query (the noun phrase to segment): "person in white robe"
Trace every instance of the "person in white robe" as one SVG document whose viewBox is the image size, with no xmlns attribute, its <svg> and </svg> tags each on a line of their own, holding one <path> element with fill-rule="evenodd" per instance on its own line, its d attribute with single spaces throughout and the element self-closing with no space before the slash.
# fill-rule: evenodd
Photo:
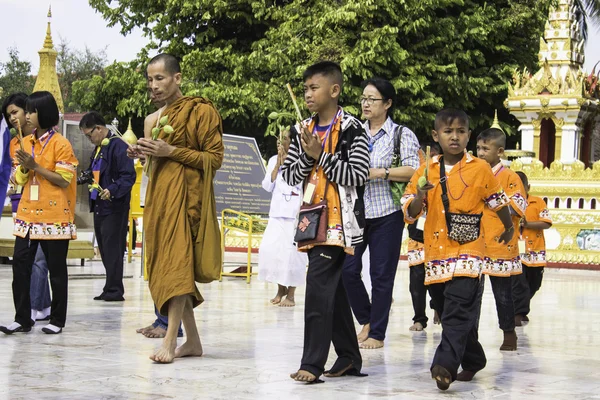
<svg viewBox="0 0 600 400">
<path fill-rule="evenodd" d="M 282 307 L 293 307 L 295 303 L 294 297 L 296 287 L 305 283 L 308 260 L 306 254 L 298 251 L 294 239 L 297 222 L 297 217 L 302 201 L 302 185 L 291 186 L 286 183 L 282 177 L 281 168 L 286 157 L 291 140 L 289 131 L 284 131 L 278 144 L 278 153 L 269 160 L 265 177 L 262 183 L 263 188 L 272 194 L 268 223 L 259 249 L 258 278 L 260 280 L 278 284 L 278 290 L 276 296 L 269 302 Z"/>
</svg>

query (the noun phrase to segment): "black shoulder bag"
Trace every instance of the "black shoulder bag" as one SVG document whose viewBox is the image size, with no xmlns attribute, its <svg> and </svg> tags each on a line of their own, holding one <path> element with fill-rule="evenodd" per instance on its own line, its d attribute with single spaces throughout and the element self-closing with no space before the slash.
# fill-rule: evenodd
<svg viewBox="0 0 600 400">
<path fill-rule="evenodd" d="M 442 190 L 442 201 L 445 212 L 445 216 L 448 233 L 448 237 L 452 240 L 456 241 L 461 244 L 463 244 L 477 240 L 480 235 L 480 229 L 482 214 L 473 214 L 451 213 L 449 210 L 449 199 L 447 193 L 447 178 L 445 172 L 444 160 L 440 157 L 440 183 Z"/>
</svg>

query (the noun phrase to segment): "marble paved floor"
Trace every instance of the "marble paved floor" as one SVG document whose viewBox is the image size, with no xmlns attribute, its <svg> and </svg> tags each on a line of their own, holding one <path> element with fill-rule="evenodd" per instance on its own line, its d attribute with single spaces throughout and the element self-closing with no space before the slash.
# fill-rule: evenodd
<svg viewBox="0 0 600 400">
<path fill-rule="evenodd" d="M 363 350 L 365 378 L 326 379 L 324 384 L 306 385 L 293 382 L 287 375 L 298 367 L 302 349 L 303 325 L 303 289 L 298 293 L 299 303 L 295 309 L 284 309 L 270 305 L 267 300 L 274 294 L 275 286 L 255 281 L 248 285 L 240 279 L 232 278 L 202 286 L 201 291 L 207 301 L 195 311 L 206 354 L 201 358 L 181 359 L 169 365 L 155 365 L 147 358 L 161 340 L 147 338 L 135 333 L 135 328 L 147 325 L 154 320 L 152 304 L 145 282 L 138 277 L 139 265 L 131 264 L 125 273 L 135 277 L 125 280 L 127 300 L 123 303 L 94 302 L 91 298 L 101 292 L 103 279 L 74 279 L 70 281 L 69 316 L 63 335 L 44 335 L 37 326 L 31 333 L 0 337 L 0 399 L 7 399 L 229 399 L 426 399 L 443 397 L 461 399 L 497 398 L 502 399 L 600 399 L 600 272 L 556 270 L 547 270 L 542 290 L 534 299 L 530 325 L 518 329 L 519 351 L 510 353 L 498 352 L 503 333 L 498 329 L 493 297 L 490 288 L 486 287 L 479 336 L 488 356 L 488 365 L 472 383 L 456 383 L 444 394 L 438 391 L 428 372 L 433 353 L 440 339 L 441 327 L 431 325 L 423 332 L 409 333 L 412 311 L 408 289 L 408 268 L 401 263 L 396 282 L 395 297 L 385 349 Z M 0 323 L 12 322 L 11 271 L 9 267 L 0 266 Z M 74 266 L 69 272 L 76 274 L 84 270 Z M 87 269 L 102 270 L 97 263 Z"/>
</svg>

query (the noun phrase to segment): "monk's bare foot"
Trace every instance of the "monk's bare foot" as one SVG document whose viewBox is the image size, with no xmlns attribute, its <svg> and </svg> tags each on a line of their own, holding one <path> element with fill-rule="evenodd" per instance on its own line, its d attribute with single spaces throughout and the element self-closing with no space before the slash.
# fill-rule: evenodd
<svg viewBox="0 0 600 400">
<path fill-rule="evenodd" d="M 286 287 L 281 285 L 278 285 L 278 291 L 275 297 L 269 301 L 273 304 L 276 305 L 280 304 L 283 297 L 286 296 L 288 291 Z"/>
<path fill-rule="evenodd" d="M 166 335 L 166 330 L 160 327 L 157 327 L 150 330 L 141 333 L 146 337 L 149 338 L 164 338 Z"/>
<path fill-rule="evenodd" d="M 434 313 L 434 324 L 439 325 L 441 324 L 441 321 L 439 316 L 436 310 Z"/>
<path fill-rule="evenodd" d="M 360 348 L 365 349 L 376 349 L 381 348 L 384 346 L 384 342 L 382 341 L 371 338 L 368 338 L 368 339 L 364 341 L 360 344 Z"/>
<path fill-rule="evenodd" d="M 290 374 L 290 376 L 293 380 L 301 382 L 312 382 L 316 380 L 317 379 L 315 375 L 307 371 L 303 370 L 299 370 L 295 373 Z"/>
<path fill-rule="evenodd" d="M 147 331 L 153 330 L 154 328 L 153 324 L 143 328 L 140 328 L 136 329 L 136 333 L 140 333 L 142 334 Z"/>
<path fill-rule="evenodd" d="M 287 297 L 278 305 L 281 307 L 293 307 L 295 306 L 295 302 L 293 296 L 291 299 L 289 296 L 285 296 Z"/>
<path fill-rule="evenodd" d="M 194 341 L 197 343 L 190 343 L 192 340 L 188 340 L 182 345 L 178 347 L 175 351 L 175 358 L 190 357 L 200 357 L 203 353 L 203 349 L 201 343 L 198 341 Z"/>
<path fill-rule="evenodd" d="M 152 361 L 163 364 L 169 363 L 173 362 L 175 356 L 176 346 L 176 340 L 172 345 L 163 343 L 163 345 L 154 354 L 149 357 Z"/>
<path fill-rule="evenodd" d="M 367 340 L 370 332 L 370 324 L 365 324 L 362 328 L 361 333 L 360 331 L 358 335 L 357 334 L 358 342 L 361 343 Z"/>
<path fill-rule="evenodd" d="M 411 331 L 423 331 L 424 327 L 423 326 L 420 322 L 416 322 L 408 329 Z"/>
</svg>

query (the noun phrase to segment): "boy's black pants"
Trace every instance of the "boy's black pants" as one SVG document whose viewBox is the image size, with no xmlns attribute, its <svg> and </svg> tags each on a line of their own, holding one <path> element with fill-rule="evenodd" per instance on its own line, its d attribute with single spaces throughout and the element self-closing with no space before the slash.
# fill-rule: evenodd
<svg viewBox="0 0 600 400">
<path fill-rule="evenodd" d="M 514 319 L 515 315 L 515 310 L 513 302 L 512 289 L 512 277 L 503 277 L 489 276 L 495 300 L 500 329 L 506 332 L 514 331 L 515 327 L 515 323 Z"/>
<path fill-rule="evenodd" d="M 436 365 L 440 365 L 450 372 L 454 381 L 458 372 L 458 368 L 462 365 L 463 370 L 476 372 L 484 368 L 487 362 L 484 351 L 478 340 L 478 327 L 483 289 L 483 281 L 475 278 L 463 277 L 457 277 L 446 283 L 430 285 L 430 294 L 432 298 L 434 307 L 440 316 L 443 330 L 441 342 L 436 351 L 432 364 L 431 369 Z"/>
<path fill-rule="evenodd" d="M 415 323 L 420 322 L 424 328 L 427 326 L 428 318 L 426 314 L 426 308 L 427 288 L 424 283 L 425 277 L 425 268 L 423 263 L 409 267 L 409 286 L 414 312 L 413 322 Z"/>
<path fill-rule="evenodd" d="M 307 371 L 318 377 L 323 373 L 332 341 L 339 361 L 351 364 L 360 372 L 362 365 L 362 360 L 360 352 L 351 309 L 341 275 L 345 257 L 343 248 L 335 246 L 317 246 L 308 251 L 309 264 L 305 297 L 305 317 L 304 348 L 300 369 Z"/>
<path fill-rule="evenodd" d="M 523 271 L 521 275 L 512 276 L 513 282 L 513 286 L 512 284 L 513 291 L 515 314 L 528 315 L 530 311 L 530 301 L 541 286 L 544 272 L 544 267 L 530 267 L 522 263 Z"/>
</svg>

